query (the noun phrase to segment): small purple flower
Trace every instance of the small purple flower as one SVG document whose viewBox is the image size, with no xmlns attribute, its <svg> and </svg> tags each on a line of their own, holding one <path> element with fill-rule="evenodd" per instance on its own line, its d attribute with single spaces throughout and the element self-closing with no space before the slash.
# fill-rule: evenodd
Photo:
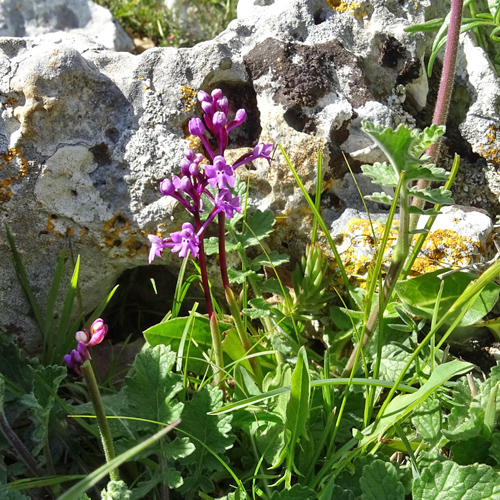
<svg viewBox="0 0 500 500">
<path fill-rule="evenodd" d="M 171 234 L 171 239 L 174 244 L 172 247 L 172 252 L 179 252 L 179 257 L 186 257 L 189 250 L 193 256 L 193 257 L 197 257 L 199 250 L 199 239 L 198 235 L 194 231 L 193 226 L 189 223 L 184 223 L 182 226 L 182 230 Z"/>
<path fill-rule="evenodd" d="M 64 360 L 67 366 L 75 372 L 78 376 L 82 375 L 81 367 L 86 361 L 91 359 L 90 354 L 85 343 L 82 341 L 78 342 L 77 350 L 72 350 L 70 354 L 64 356 Z"/>
<path fill-rule="evenodd" d="M 220 209 L 226 214 L 227 218 L 233 218 L 235 209 L 241 215 L 240 197 L 233 197 L 229 189 L 223 187 L 215 197 L 215 206 Z"/>
<path fill-rule="evenodd" d="M 97 318 L 92 324 L 90 330 L 91 339 L 87 342 L 87 346 L 93 346 L 98 344 L 102 342 L 108 330 L 108 327 L 101 318 Z"/>
<path fill-rule="evenodd" d="M 189 128 L 190 134 L 198 136 L 202 136 L 203 135 L 205 131 L 205 127 L 201 119 L 194 117 L 189 121 Z"/>
<path fill-rule="evenodd" d="M 264 158 L 270 161 L 270 156 L 268 156 L 272 153 L 273 149 L 273 145 L 271 144 L 266 144 L 262 142 L 255 146 L 255 147 L 253 151 L 253 155 L 257 158 Z"/>
<path fill-rule="evenodd" d="M 173 184 L 177 192 L 178 191 L 185 192 L 189 193 L 189 192 L 192 188 L 192 184 L 189 178 L 190 177 L 184 176 L 180 178 L 178 176 L 174 175 L 172 179 Z"/>
<path fill-rule="evenodd" d="M 221 156 L 216 156 L 214 159 L 214 165 L 205 165 L 205 170 L 208 181 L 211 187 L 214 188 L 217 186 L 221 189 L 226 187 L 226 183 L 233 188 L 235 181 L 233 168 L 229 165 L 226 164 L 225 159 Z"/>
<path fill-rule="evenodd" d="M 169 246 L 167 241 L 155 235 L 148 235 L 148 239 L 151 241 L 151 246 L 149 254 L 149 264 L 153 261 L 155 257 L 161 257 L 161 252 Z"/>
</svg>

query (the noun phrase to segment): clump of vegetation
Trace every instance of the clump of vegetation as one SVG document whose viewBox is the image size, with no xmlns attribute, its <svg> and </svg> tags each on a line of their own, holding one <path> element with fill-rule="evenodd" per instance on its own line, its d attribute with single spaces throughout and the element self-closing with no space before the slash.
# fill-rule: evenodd
<svg viewBox="0 0 500 500">
<path fill-rule="evenodd" d="M 211 39 L 221 32 L 236 16 L 237 0 L 199 0 L 191 1 L 183 0 L 177 3 L 172 9 L 168 9 L 164 0 L 97 0 L 97 3 L 109 9 L 121 25 L 132 37 L 148 38 L 157 46 L 190 47 L 199 42 Z"/>
</svg>

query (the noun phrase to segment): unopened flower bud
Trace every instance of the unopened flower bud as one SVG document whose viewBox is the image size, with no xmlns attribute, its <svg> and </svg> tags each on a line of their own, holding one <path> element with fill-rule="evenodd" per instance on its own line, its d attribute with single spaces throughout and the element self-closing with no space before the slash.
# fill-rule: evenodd
<svg viewBox="0 0 500 500">
<path fill-rule="evenodd" d="M 227 123 L 227 118 L 226 116 L 223 112 L 219 111 L 213 114 L 212 122 L 216 130 L 220 130 L 225 127 Z"/>
<path fill-rule="evenodd" d="M 239 124 L 243 123 L 246 120 L 247 116 L 245 109 L 238 109 L 235 115 L 235 119 L 233 120 Z"/>
<path fill-rule="evenodd" d="M 220 110 L 227 115 L 229 109 L 229 105 L 228 100 L 226 96 L 222 96 L 221 98 L 217 100 L 217 104 Z"/>
<path fill-rule="evenodd" d="M 174 185 L 170 179 L 166 179 L 161 182 L 160 187 L 160 191 L 163 195 L 167 196 L 171 196 L 175 193 L 175 189 Z"/>
<path fill-rule="evenodd" d="M 221 89 L 214 89 L 211 93 L 212 98 L 217 100 L 221 98 L 223 94 Z"/>
<path fill-rule="evenodd" d="M 195 155 L 194 151 L 191 148 L 187 147 L 184 151 L 184 155 L 188 160 L 193 161 L 193 159 Z"/>
<path fill-rule="evenodd" d="M 81 342 L 87 343 L 90 339 L 90 333 L 85 329 L 83 331 L 79 331 L 77 333 L 76 331 L 75 338 L 77 341 L 78 342 L 83 341 Z"/>
<path fill-rule="evenodd" d="M 90 330 L 91 338 L 87 345 L 90 346 L 96 345 L 102 342 L 108 330 L 108 326 L 105 324 L 101 318 L 97 318 L 92 324 Z"/>
<path fill-rule="evenodd" d="M 204 156 L 201 154 L 196 154 L 193 161 L 194 163 L 199 164 L 204 160 Z"/>
<path fill-rule="evenodd" d="M 210 102 L 202 102 L 201 106 L 204 112 L 210 116 L 213 115 L 214 111 L 214 107 L 212 103 Z"/>
<path fill-rule="evenodd" d="M 211 102 L 212 99 L 208 93 L 202 90 L 200 90 L 199 92 L 198 90 L 197 97 L 198 101 L 203 102 Z"/>
<path fill-rule="evenodd" d="M 205 127 L 201 119 L 194 117 L 189 122 L 189 128 L 190 134 L 198 136 L 204 135 L 203 134 L 205 130 Z"/>
<path fill-rule="evenodd" d="M 199 168 L 198 164 L 192 162 L 189 168 L 189 174 L 194 177 L 198 175 L 199 172 Z"/>
</svg>

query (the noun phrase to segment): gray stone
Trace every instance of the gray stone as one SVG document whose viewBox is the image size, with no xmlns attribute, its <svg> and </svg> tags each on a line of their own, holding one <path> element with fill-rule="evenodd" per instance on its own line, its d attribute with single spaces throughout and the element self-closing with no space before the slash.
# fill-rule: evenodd
<svg viewBox="0 0 500 500">
<path fill-rule="evenodd" d="M 260 141 L 282 144 L 311 195 L 315 191 L 317 153 L 323 153 L 322 210 L 328 226 L 350 217 L 346 209 L 362 209 L 343 156 L 357 173 L 361 164 L 383 159 L 360 129 L 363 119 L 394 127 L 401 123 L 413 125 L 421 121 L 428 90 L 436 86 L 435 80 L 428 81 L 422 63 L 432 43 L 432 34 L 405 35 L 403 27 L 424 21 L 431 8 L 434 16 L 445 14 L 447 8 L 436 2 L 371 2 L 352 12 L 331 10 L 323 0 L 242 1 L 238 7 L 239 18 L 214 39 L 189 49 L 153 48 L 138 56 L 110 51 L 83 36 L 62 33 L 0 40 L 0 92 L 2 119 L 0 123 L 0 217 L 11 228 L 39 302 L 44 306 L 59 251 L 68 246 L 82 259 L 80 277 L 84 309 L 88 312 L 106 295 L 123 271 L 147 264 L 148 246 L 147 233 L 167 234 L 189 218 L 179 206 L 158 194 L 159 181 L 178 172 L 185 145 L 197 146 L 186 125 L 196 111 L 195 90 L 221 88 L 230 100 L 232 112 L 244 106 L 249 120 L 231 134 L 227 160 L 236 158 Z M 264 160 L 239 170 L 242 178 L 251 180 L 252 208 L 271 209 L 280 219 L 270 244 L 297 257 L 308 239 L 312 217 L 282 155 L 278 151 L 270 169 Z M 449 138 L 451 148 L 467 140 L 470 145 L 480 144 L 471 121 L 475 117 L 495 125 L 497 118 L 487 103 L 496 102 L 495 95 L 483 99 L 481 82 L 493 77 L 479 52 L 470 60 L 464 55 L 473 50 L 464 45 L 461 62 L 467 66 L 457 79 L 467 88 L 478 89 L 475 101 L 461 102 Z M 3 231 L 0 237 L 0 329 L 16 337 L 32 350 L 40 340 L 16 277 Z M 470 169 L 494 169 L 489 159 L 470 155 L 464 159 Z M 161 264 L 177 270 L 181 260 L 165 251 Z M 356 174 L 364 195 L 381 189 Z M 489 197 L 489 208 L 498 206 L 498 190 Z M 369 210 L 380 211 L 379 207 L 370 204 Z M 474 73 L 478 64 L 483 76 Z"/>
<path fill-rule="evenodd" d="M 110 49 L 131 52 L 134 47 L 133 42 L 117 22 L 109 11 L 90 0 L 1 0 L 0 5 L 0 36 L 13 37 L 35 37 L 43 34 L 61 31 L 82 34 Z"/>
</svg>

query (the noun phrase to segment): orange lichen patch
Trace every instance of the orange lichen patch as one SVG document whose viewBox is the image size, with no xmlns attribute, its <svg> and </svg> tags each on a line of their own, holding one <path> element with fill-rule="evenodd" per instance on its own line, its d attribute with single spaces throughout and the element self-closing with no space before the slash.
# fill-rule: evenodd
<svg viewBox="0 0 500 500">
<path fill-rule="evenodd" d="M 6 172 L 10 170 L 12 174 L 15 173 L 11 171 L 18 170 L 14 175 L 10 175 L 0 180 L 0 203 L 8 202 L 12 197 L 13 194 L 10 185 L 15 182 L 20 181 L 28 175 L 28 169 L 29 167 L 27 159 L 23 156 L 20 148 L 8 148 L 6 153 L 0 153 L 0 169 Z"/>
<path fill-rule="evenodd" d="M 351 14 L 353 14 L 356 19 L 360 20 L 367 16 L 368 15 L 361 4 L 356 2 L 354 2 L 349 5 L 348 10 Z"/>
<path fill-rule="evenodd" d="M 412 268 L 411 275 L 415 276 L 445 267 L 461 267 L 466 266 L 474 262 L 474 256 L 482 256 L 485 250 L 480 242 L 460 235 L 453 231 L 448 229 L 439 229 L 430 233 L 423 246 L 419 257 Z"/>
<path fill-rule="evenodd" d="M 285 227 L 289 224 L 287 220 L 290 215 L 292 210 L 291 209 L 291 208 L 284 212 L 275 216 L 275 219 L 276 225 L 280 226 Z"/>
<path fill-rule="evenodd" d="M 2 103 L 2 106 L 5 108 L 10 107 L 14 107 L 14 106 L 18 101 L 18 100 L 14 98 L 11 98 Z"/>
<path fill-rule="evenodd" d="M 197 93 L 193 88 L 186 86 L 181 86 L 180 91 L 180 98 L 184 105 L 184 113 L 190 112 L 194 110 L 196 105 L 196 97 Z"/>
<path fill-rule="evenodd" d="M 332 9 L 336 10 L 339 12 L 345 12 L 347 8 L 347 3 L 343 0 L 325 0 L 327 1 L 327 5 Z"/>
<path fill-rule="evenodd" d="M 500 126 L 496 125 L 490 125 L 486 134 L 486 140 L 484 144 L 480 144 L 476 151 L 475 151 L 489 162 L 493 163 L 497 170 L 500 166 L 500 161 L 499 148 L 497 144 L 497 134 L 500 130 Z"/>
<path fill-rule="evenodd" d="M 46 226 L 46 231 L 51 234 L 55 235 L 57 237 L 69 237 L 73 235 L 74 231 L 74 226 L 67 226 L 66 222 L 62 221 L 55 215 L 49 215 Z"/>
<path fill-rule="evenodd" d="M 143 253 L 147 251 L 146 247 L 138 238 L 129 220 L 119 213 L 116 213 L 112 218 L 105 223 L 103 227 L 104 234 L 104 244 L 109 248 L 118 248 L 122 247 L 127 249 L 129 256 L 133 256 L 139 253 Z"/>
</svg>

